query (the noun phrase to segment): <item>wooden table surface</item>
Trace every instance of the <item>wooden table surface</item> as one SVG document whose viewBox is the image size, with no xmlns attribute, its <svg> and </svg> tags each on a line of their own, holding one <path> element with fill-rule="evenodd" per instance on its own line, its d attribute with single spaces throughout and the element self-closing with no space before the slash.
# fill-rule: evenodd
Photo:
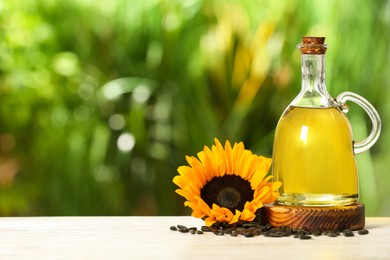
<svg viewBox="0 0 390 260">
<path fill-rule="evenodd" d="M 339 236 L 334 238 L 325 236 L 314 237 L 310 240 L 301 240 L 290 237 L 275 238 L 259 236 L 254 238 L 223 236 L 219 236 L 209 233 L 198 235 L 170 231 L 169 226 L 180 224 L 201 228 L 203 221 L 192 217 L 16 217 L 14 218 L 0 218 L 0 259 L 150 259 L 290 259 L 390 259 L 390 218 L 366 218 L 366 228 L 371 232 L 367 235 L 356 235 L 352 237 Z"/>
</svg>

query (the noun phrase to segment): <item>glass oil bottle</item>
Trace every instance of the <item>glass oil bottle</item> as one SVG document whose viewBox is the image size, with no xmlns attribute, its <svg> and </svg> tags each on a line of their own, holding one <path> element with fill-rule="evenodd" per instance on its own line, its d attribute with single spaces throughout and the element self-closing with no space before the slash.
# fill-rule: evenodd
<svg viewBox="0 0 390 260">
<path fill-rule="evenodd" d="M 275 180 L 283 182 L 277 204 L 297 206 L 337 206 L 348 205 L 356 203 L 358 198 L 358 183 L 357 168 L 354 155 L 366 151 L 375 143 L 379 136 L 381 125 L 379 115 L 370 103 L 362 97 L 352 92 L 343 92 L 336 98 L 332 98 L 327 91 L 325 81 L 325 53 L 327 49 L 324 37 L 303 37 L 303 43 L 298 45 L 302 55 L 302 84 L 300 92 L 283 113 L 279 121 L 275 132 L 273 152 L 273 173 Z M 346 100 L 354 102 L 361 106 L 369 115 L 373 125 L 371 133 L 364 141 L 354 142 L 351 126 L 346 116 L 347 109 Z"/>
</svg>

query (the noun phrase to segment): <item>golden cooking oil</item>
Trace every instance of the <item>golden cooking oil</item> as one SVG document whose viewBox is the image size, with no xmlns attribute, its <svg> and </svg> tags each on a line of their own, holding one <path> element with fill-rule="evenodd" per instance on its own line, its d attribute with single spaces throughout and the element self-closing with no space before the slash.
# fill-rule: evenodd
<svg viewBox="0 0 390 260">
<path fill-rule="evenodd" d="M 275 134 L 273 161 L 273 174 L 276 180 L 283 182 L 277 203 L 287 205 L 322 206 L 346 205 L 355 203 L 358 197 L 358 183 L 356 163 L 354 158 L 351 127 L 344 113 L 336 107 L 322 108 L 302 107 L 290 106 L 284 113 L 279 121 Z"/>
</svg>

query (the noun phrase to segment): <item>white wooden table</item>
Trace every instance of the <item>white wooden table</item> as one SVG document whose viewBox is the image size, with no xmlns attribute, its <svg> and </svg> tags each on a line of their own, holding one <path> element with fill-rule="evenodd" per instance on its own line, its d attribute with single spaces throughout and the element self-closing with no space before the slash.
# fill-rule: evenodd
<svg viewBox="0 0 390 260">
<path fill-rule="evenodd" d="M 356 235 L 352 237 L 339 236 L 334 238 L 325 236 L 314 237 L 310 240 L 299 240 L 292 237 L 273 238 L 260 236 L 254 238 L 223 236 L 219 236 L 209 233 L 198 235 L 170 231 L 169 226 L 180 224 L 201 228 L 203 221 L 192 217 L 17 217 L 15 218 L 0 218 L 0 259 L 146 259 L 281 259 L 390 259 L 390 218 L 366 218 L 366 228 L 371 232 L 367 235 Z"/>
</svg>

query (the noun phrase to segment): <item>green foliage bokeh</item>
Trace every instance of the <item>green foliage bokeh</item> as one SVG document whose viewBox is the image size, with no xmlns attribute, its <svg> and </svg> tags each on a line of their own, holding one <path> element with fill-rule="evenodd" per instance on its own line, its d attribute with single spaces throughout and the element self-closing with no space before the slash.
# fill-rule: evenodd
<svg viewBox="0 0 390 260">
<path fill-rule="evenodd" d="M 243 141 L 247 148 L 258 154 L 271 157 L 274 130 L 281 114 L 300 89 L 300 55 L 295 46 L 305 34 L 327 36 L 327 87 L 333 97 L 348 89 L 365 97 L 376 107 L 382 118 L 383 128 L 379 141 L 370 151 L 358 156 L 361 201 L 366 204 L 367 215 L 382 216 L 390 214 L 388 159 L 390 155 L 390 134 L 386 127 L 390 119 L 390 0 L 338 1 L 251 1 L 209 1 L 119 0 L 115 1 L 69 0 L 6 1 L 0 3 L 0 216 L 41 215 L 173 215 L 188 214 L 180 197 L 174 193 L 175 186 L 172 182 L 178 166 L 185 164 L 185 155 L 194 155 L 206 145 L 212 145 L 214 137 L 232 142 Z M 370 132 L 370 121 L 361 109 L 352 105 L 349 114 L 356 139 L 363 139 Z"/>
</svg>

